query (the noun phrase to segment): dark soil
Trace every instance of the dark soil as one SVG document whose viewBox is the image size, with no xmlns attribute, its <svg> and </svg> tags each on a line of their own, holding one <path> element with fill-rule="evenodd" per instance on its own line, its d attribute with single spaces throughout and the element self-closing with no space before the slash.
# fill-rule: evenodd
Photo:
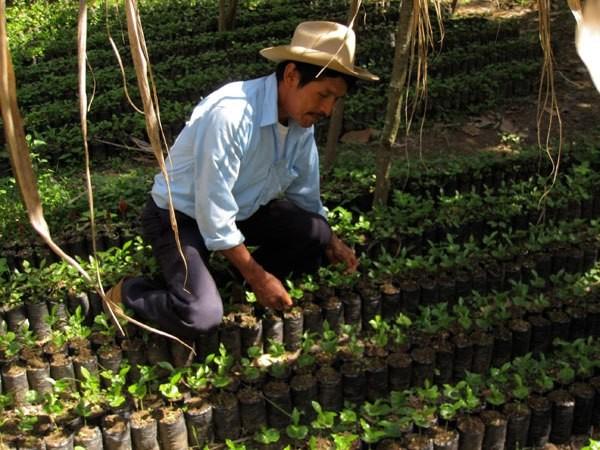
<svg viewBox="0 0 600 450">
<path fill-rule="evenodd" d="M 137 428 L 139 429 L 143 428 L 147 425 L 155 421 L 150 412 L 146 410 L 142 410 L 136 411 L 131 415 L 131 421 L 133 428 Z"/>
</svg>

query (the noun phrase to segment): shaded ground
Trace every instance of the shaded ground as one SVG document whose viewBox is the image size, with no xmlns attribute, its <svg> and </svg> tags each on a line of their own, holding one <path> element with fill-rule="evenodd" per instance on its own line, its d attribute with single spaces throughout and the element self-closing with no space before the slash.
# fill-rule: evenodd
<svg viewBox="0 0 600 450">
<path fill-rule="evenodd" d="M 515 140 L 525 144 L 536 144 L 538 136 L 538 95 L 534 94 L 511 102 L 495 109 L 476 116 L 462 117 L 443 121 L 427 119 L 422 135 L 422 145 L 419 149 L 419 123 L 415 124 L 407 142 L 409 154 L 417 158 L 421 151 L 424 157 L 434 157 L 448 155 L 466 155 L 483 151 L 506 151 Z M 552 26 L 552 36 L 556 61 L 555 70 L 556 94 L 560 112 L 565 144 L 587 142 L 600 143 L 600 95 L 594 88 L 590 78 L 574 47 L 574 36 L 575 22 L 565 2 L 551 12 Z M 538 31 L 537 11 L 530 7 L 498 8 L 496 1 L 474 0 L 458 6 L 455 14 L 462 15 L 513 16 L 518 15 L 523 17 L 524 30 Z M 541 136 L 545 141 L 550 115 L 544 113 L 541 129 Z M 559 137 L 557 116 L 553 116 L 552 140 Z M 406 143 L 400 145 L 401 154 L 405 153 Z"/>
</svg>

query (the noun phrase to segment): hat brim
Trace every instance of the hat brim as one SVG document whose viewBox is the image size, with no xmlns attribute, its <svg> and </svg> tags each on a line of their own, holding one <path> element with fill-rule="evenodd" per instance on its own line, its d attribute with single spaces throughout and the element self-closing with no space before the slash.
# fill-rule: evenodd
<svg viewBox="0 0 600 450">
<path fill-rule="evenodd" d="M 360 67 L 343 65 L 337 59 L 332 58 L 331 54 L 303 47 L 287 45 L 270 47 L 260 50 L 260 54 L 271 61 L 278 62 L 289 60 L 307 63 L 327 68 L 367 81 L 378 81 L 379 77 L 373 74 L 367 70 Z"/>
</svg>

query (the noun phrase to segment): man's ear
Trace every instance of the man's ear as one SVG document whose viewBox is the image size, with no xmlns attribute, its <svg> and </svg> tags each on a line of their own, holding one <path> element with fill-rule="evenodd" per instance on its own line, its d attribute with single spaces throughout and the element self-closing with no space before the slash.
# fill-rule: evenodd
<svg viewBox="0 0 600 450">
<path fill-rule="evenodd" d="M 289 86 L 295 87 L 299 81 L 299 73 L 296 66 L 292 61 L 286 65 L 284 72 L 283 77 L 284 82 Z"/>
</svg>

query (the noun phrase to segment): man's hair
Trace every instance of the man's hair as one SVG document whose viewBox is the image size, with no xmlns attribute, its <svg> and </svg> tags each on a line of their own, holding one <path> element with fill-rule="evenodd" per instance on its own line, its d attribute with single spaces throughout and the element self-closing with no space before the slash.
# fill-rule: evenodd
<svg viewBox="0 0 600 450">
<path fill-rule="evenodd" d="M 345 80 L 349 92 L 355 85 L 357 80 L 355 77 L 327 68 L 324 71 L 322 67 L 307 63 L 290 60 L 286 60 L 278 63 L 276 67 L 276 73 L 277 81 L 280 82 L 283 78 L 285 67 L 290 63 L 294 64 L 300 75 L 299 87 L 302 87 L 311 82 L 316 80 L 317 75 L 322 71 L 318 78 L 323 78 L 327 77 L 332 78 L 338 77 Z"/>
</svg>

